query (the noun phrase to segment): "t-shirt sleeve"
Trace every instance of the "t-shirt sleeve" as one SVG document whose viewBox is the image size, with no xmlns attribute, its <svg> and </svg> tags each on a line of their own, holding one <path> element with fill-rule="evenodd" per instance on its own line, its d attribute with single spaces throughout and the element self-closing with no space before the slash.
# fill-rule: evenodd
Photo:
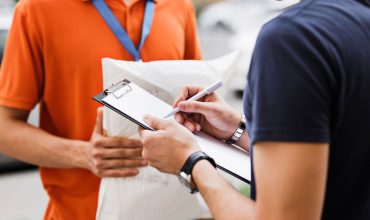
<svg viewBox="0 0 370 220">
<path fill-rule="evenodd" d="M 330 142 L 330 108 L 331 98 L 330 94 L 331 88 L 329 80 L 330 70 L 320 40 L 315 38 L 314 33 L 310 33 L 305 27 L 290 20 L 281 18 L 264 26 L 258 38 L 253 56 L 249 75 L 248 96 L 246 105 L 250 107 L 249 113 L 252 123 L 249 128 L 252 144 L 259 141 L 317 142 Z"/>
<path fill-rule="evenodd" d="M 40 42 L 36 28 L 36 23 L 29 14 L 29 9 L 25 3 L 20 2 L 17 6 L 14 13 L 13 22 L 8 34 L 3 61 L 1 65 L 0 80 L 0 105 L 14 108 L 30 110 L 33 108 L 40 99 L 42 92 L 43 77 L 42 70 L 42 59 Z"/>
<path fill-rule="evenodd" d="M 193 4 L 189 1 L 187 9 L 187 16 L 185 30 L 185 48 L 184 59 L 187 60 L 191 59 L 198 60 L 202 59 L 201 53 L 200 46 L 197 34 L 195 11 Z"/>
</svg>

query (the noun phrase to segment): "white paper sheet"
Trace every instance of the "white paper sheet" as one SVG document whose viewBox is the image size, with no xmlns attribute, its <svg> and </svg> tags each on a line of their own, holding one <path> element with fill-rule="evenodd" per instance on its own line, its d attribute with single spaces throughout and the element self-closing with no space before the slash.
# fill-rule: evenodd
<svg viewBox="0 0 370 220">
<path fill-rule="evenodd" d="M 172 106 L 152 95 L 132 82 L 129 84 L 133 90 L 126 92 L 121 98 L 116 98 L 115 95 L 119 96 L 128 89 L 124 87 L 116 91 L 115 94 L 110 94 L 103 99 L 103 101 L 135 120 L 149 127 L 143 120 L 144 114 L 149 114 L 158 117 L 162 117 L 172 109 Z M 218 140 L 204 133 L 197 133 L 195 135 L 199 145 L 203 151 L 213 158 L 219 166 L 249 181 L 251 180 L 250 158 L 246 152 L 242 150 Z"/>
<path fill-rule="evenodd" d="M 126 91 L 128 90 L 124 87 L 118 90 L 112 94 L 110 94 L 103 99 L 104 102 L 107 103 L 117 109 L 139 122 L 149 127 L 143 120 L 143 115 L 148 114 L 162 118 L 166 113 L 173 109 L 172 107 L 163 101 L 157 98 L 132 82 L 129 84 L 132 90 L 127 92 Z M 122 97 L 117 99 L 116 96 L 122 96 Z M 123 96 L 122 93 L 124 92 L 126 93 Z"/>
</svg>

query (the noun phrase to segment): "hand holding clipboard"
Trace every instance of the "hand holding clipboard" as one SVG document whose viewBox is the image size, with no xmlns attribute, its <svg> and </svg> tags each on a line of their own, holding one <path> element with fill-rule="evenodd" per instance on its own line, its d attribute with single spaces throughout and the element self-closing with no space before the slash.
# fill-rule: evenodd
<svg viewBox="0 0 370 220">
<path fill-rule="evenodd" d="M 138 86 L 134 83 L 127 80 L 123 80 L 108 89 L 94 97 L 94 99 L 104 105 L 142 127 L 146 129 L 153 130 L 143 119 L 143 116 L 148 114 L 160 118 L 167 113 L 173 111 L 172 106 L 157 98 Z M 220 141 L 202 132 L 197 132 L 195 135 L 196 140 L 202 151 L 203 151 L 215 159 L 218 168 L 246 182 L 250 182 L 251 175 L 250 172 L 250 160 L 247 152 L 230 145 L 222 141 Z"/>
</svg>

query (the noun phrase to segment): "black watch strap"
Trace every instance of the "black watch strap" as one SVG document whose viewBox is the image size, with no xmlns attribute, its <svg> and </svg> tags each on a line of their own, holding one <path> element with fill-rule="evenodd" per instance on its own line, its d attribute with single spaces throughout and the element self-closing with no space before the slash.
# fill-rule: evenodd
<svg viewBox="0 0 370 220">
<path fill-rule="evenodd" d="M 201 151 L 196 151 L 198 152 L 195 152 L 190 155 L 181 169 L 180 172 L 183 172 L 189 175 L 191 175 L 193 168 L 198 161 L 205 159 L 208 160 L 216 169 L 216 164 L 214 160 L 205 153 Z"/>
</svg>

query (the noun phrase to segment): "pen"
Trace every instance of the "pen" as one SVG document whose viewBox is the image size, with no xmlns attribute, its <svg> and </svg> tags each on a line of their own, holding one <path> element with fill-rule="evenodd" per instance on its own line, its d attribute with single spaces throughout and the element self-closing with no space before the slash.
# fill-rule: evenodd
<svg viewBox="0 0 370 220">
<path fill-rule="evenodd" d="M 207 95 L 212 93 L 223 85 L 222 81 L 221 80 L 214 83 L 208 87 L 204 89 L 187 100 L 188 101 L 195 101 Z M 179 112 L 179 108 L 177 107 L 176 107 L 163 117 L 166 118 L 167 118 Z"/>
</svg>

